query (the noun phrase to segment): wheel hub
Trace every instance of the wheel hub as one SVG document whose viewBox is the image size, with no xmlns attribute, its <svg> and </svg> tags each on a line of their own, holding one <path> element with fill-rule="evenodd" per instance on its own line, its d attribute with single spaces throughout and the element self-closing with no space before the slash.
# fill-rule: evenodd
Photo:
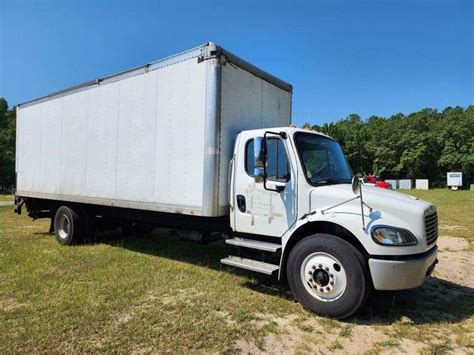
<svg viewBox="0 0 474 355">
<path fill-rule="evenodd" d="M 62 214 L 59 216 L 58 223 L 58 227 L 57 225 L 59 237 L 62 239 L 66 239 L 68 236 L 70 232 L 70 223 L 67 215 L 66 214 Z"/>
<path fill-rule="evenodd" d="M 330 278 L 328 273 L 324 270 L 318 270 L 315 274 L 314 279 L 315 283 L 319 286 L 323 286 L 323 287 L 329 284 L 329 280 Z"/>
<path fill-rule="evenodd" d="M 345 290 L 347 282 L 347 279 L 345 271 L 340 262 L 334 257 L 326 253 L 318 253 L 320 252 L 308 255 L 303 262 L 301 268 L 301 276 L 303 284 L 310 294 L 321 301 L 328 302 L 334 301 L 340 297 L 341 297 Z"/>
</svg>

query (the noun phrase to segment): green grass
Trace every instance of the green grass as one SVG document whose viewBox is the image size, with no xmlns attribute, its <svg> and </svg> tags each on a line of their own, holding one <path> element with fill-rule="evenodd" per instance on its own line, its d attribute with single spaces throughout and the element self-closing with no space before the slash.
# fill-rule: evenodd
<svg viewBox="0 0 474 355">
<path fill-rule="evenodd" d="M 288 318 L 290 326 L 305 334 L 310 345 L 320 343 L 321 331 L 335 336 L 329 344 L 334 349 L 340 349 L 356 327 L 367 325 L 399 338 L 420 339 L 432 350 L 448 349 L 451 343 L 435 344 L 439 334 L 452 334 L 451 338 L 463 346 L 471 347 L 474 326 L 472 289 L 466 291 L 462 286 L 436 279 L 423 288 L 398 296 L 394 307 L 390 296 L 378 296 L 356 317 L 346 322 L 321 318 L 307 312 L 292 298 L 285 283 L 265 276 L 233 270 L 219 265 L 219 259 L 228 255 L 229 248 L 222 242 L 204 246 L 181 241 L 164 230 L 157 230 L 150 236 L 136 236 L 124 239 L 119 232 L 108 232 L 96 244 L 71 247 L 61 247 L 47 231 L 50 225 L 48 220 L 32 221 L 26 217 L 13 214 L 10 206 L 0 207 L 0 353 L 25 352 L 149 352 L 164 351 L 237 352 L 236 341 L 244 340 L 263 350 L 265 337 L 271 334 L 286 334 L 287 328 L 278 322 Z M 453 235 L 472 240 L 472 193 L 461 191 L 414 191 L 410 193 L 438 204 L 441 223 L 463 226 L 466 230 L 457 230 Z M 455 292 L 447 305 L 439 301 L 436 293 Z M 411 318 L 409 325 L 399 320 L 406 316 Z"/>
<path fill-rule="evenodd" d="M 406 193 L 415 196 L 433 203 L 437 206 L 438 210 L 439 223 L 440 227 L 440 234 L 448 236 L 461 237 L 470 241 L 471 245 L 471 250 L 474 250 L 474 191 L 464 190 L 453 191 L 447 189 L 438 189 L 425 191 L 423 190 L 411 190 Z"/>
<path fill-rule="evenodd" d="M 227 256 L 229 251 L 226 245 L 220 242 L 208 247 L 181 241 L 162 229 L 150 236 L 124 239 L 117 233 L 110 233 L 100 244 L 71 247 L 62 247 L 47 232 L 49 224 L 44 220 L 33 222 L 25 216 L 15 216 L 9 206 L 0 209 L 0 352 L 59 351 L 111 351 L 118 348 L 125 352 L 151 349 L 176 350 L 232 351 L 237 338 L 255 341 L 273 328 L 267 325 L 262 331 L 256 324 L 260 314 L 284 315 L 293 313 L 307 316 L 298 304 L 285 298 L 286 286 L 264 276 L 221 270 L 220 258 Z"/>
<path fill-rule="evenodd" d="M 12 195 L 8 195 L 0 194 L 0 202 L 12 202 L 12 204 L 14 200 L 14 196 Z"/>
</svg>

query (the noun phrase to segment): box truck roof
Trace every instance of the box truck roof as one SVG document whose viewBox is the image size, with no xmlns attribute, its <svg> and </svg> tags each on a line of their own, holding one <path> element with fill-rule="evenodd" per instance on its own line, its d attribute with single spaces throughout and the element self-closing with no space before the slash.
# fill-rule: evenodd
<svg viewBox="0 0 474 355">
<path fill-rule="evenodd" d="M 46 96 L 31 100 L 17 105 L 23 107 L 67 95 L 74 92 L 78 92 L 94 86 L 103 85 L 110 82 L 114 82 L 161 68 L 186 60 L 194 58 L 200 61 L 214 57 L 224 57 L 226 61 L 234 64 L 260 78 L 288 92 L 292 92 L 292 85 L 260 69 L 212 42 L 208 42 L 200 46 L 152 62 L 108 76 L 88 81 L 78 85 L 67 88 L 63 90 L 52 93 Z"/>
</svg>

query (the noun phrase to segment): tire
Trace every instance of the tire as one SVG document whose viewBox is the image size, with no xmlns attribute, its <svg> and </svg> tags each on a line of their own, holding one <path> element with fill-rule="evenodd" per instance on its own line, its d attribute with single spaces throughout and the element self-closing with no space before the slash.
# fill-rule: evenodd
<svg viewBox="0 0 474 355">
<path fill-rule="evenodd" d="M 353 246 L 344 240 L 336 236 L 328 234 L 315 234 L 305 238 L 296 244 L 289 254 L 287 268 L 287 277 L 290 289 L 304 308 L 320 315 L 341 319 L 349 317 L 360 309 L 368 298 L 371 286 L 363 255 Z"/>
<path fill-rule="evenodd" d="M 54 220 L 54 228 L 56 239 L 60 244 L 65 245 L 81 244 L 84 240 L 84 232 L 85 226 L 83 220 L 80 215 L 76 210 L 68 206 L 61 206 L 56 212 Z"/>
</svg>

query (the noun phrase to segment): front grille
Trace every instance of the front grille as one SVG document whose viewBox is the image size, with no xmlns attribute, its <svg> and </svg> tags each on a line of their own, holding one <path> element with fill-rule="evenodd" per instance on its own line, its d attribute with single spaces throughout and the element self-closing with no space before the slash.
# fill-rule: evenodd
<svg viewBox="0 0 474 355">
<path fill-rule="evenodd" d="M 426 240 L 428 245 L 431 245 L 436 242 L 436 241 L 438 237 L 438 221 L 437 212 L 435 212 L 427 215 L 425 215 L 425 230 Z"/>
</svg>

